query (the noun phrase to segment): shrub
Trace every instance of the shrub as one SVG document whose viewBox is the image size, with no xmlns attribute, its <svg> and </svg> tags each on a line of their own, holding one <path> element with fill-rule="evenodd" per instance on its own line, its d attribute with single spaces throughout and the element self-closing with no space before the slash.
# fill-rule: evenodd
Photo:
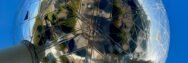
<svg viewBox="0 0 188 63">
<path fill-rule="evenodd" d="M 76 11 L 79 9 L 81 1 L 80 3 L 80 0 L 70 0 L 71 3 L 69 4 L 70 6 L 71 7 Z"/>
<path fill-rule="evenodd" d="M 48 63 L 48 61 L 49 61 L 47 57 L 45 57 L 42 59 L 42 63 Z"/>
<path fill-rule="evenodd" d="M 114 0 L 113 4 L 112 15 L 112 21 L 113 19 L 112 23 L 117 27 L 119 27 L 119 23 L 121 23 L 120 18 L 121 20 L 121 17 L 125 14 L 125 10 L 124 12 L 123 8 L 121 8 L 121 4 L 120 0 Z"/>
<path fill-rule="evenodd" d="M 59 57 L 62 63 L 69 63 L 69 59 L 64 55 L 63 55 Z"/>
<path fill-rule="evenodd" d="M 73 32 L 74 30 L 75 24 L 76 26 L 76 21 L 75 17 L 69 17 L 71 18 L 67 18 L 67 19 L 63 21 L 62 26 L 63 31 L 67 33 Z"/>
<path fill-rule="evenodd" d="M 63 43 L 59 45 L 60 49 L 60 50 L 64 52 L 64 51 L 67 47 L 65 43 Z"/>
<path fill-rule="evenodd" d="M 48 20 L 53 24 L 55 24 L 56 19 L 57 19 L 55 14 L 51 12 L 49 13 L 45 16 L 46 21 L 47 20 Z"/>
<path fill-rule="evenodd" d="M 37 17 L 34 25 L 32 33 L 33 33 L 33 39 L 34 45 L 38 46 L 40 39 L 42 30 L 43 31 L 44 30 L 42 24 L 42 20 L 38 17 Z"/>
</svg>

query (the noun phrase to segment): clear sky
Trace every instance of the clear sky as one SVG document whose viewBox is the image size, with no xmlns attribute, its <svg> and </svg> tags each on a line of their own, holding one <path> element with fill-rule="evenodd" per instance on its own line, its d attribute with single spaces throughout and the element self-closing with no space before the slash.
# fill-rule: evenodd
<svg viewBox="0 0 188 63">
<path fill-rule="evenodd" d="M 188 51 L 188 0 L 163 0 L 165 7 L 166 8 L 170 23 L 171 39 L 169 53 L 166 63 L 187 63 Z M 0 48 L 8 47 L 13 45 L 17 43 L 15 43 L 14 35 L 15 31 L 14 26 L 16 22 L 16 20 L 15 22 L 17 12 L 19 8 L 19 3 L 23 0 L 1 0 L 0 5 L 0 39 Z"/>
<path fill-rule="evenodd" d="M 35 15 L 37 14 L 33 12 L 35 12 L 38 10 L 31 7 L 36 7 L 38 5 L 37 2 L 34 2 L 38 0 L 25 0 L 30 2 L 28 2 L 28 3 L 24 5 L 23 7 L 23 4 L 21 3 L 26 2 L 23 0 L 1 0 L 0 5 L 0 16 L 1 20 L 0 21 L 1 21 L 0 26 L 0 49 L 2 48 L 11 46 L 16 44 L 20 42 L 20 39 L 23 37 L 20 35 L 24 34 L 25 38 L 24 36 L 25 40 L 27 37 L 28 39 L 30 34 L 28 33 L 30 28 L 28 26 L 24 26 L 24 25 L 30 25 L 29 23 L 33 22 L 35 21 L 25 21 L 24 24 L 22 23 L 22 25 L 21 25 L 20 24 L 21 21 L 17 21 L 18 17 L 18 13 L 20 16 L 21 14 L 25 15 L 26 13 L 27 8 L 28 9 L 34 9 L 35 11 L 30 12 L 29 15 L 30 18 L 33 18 L 34 14 Z M 22 32 L 17 30 L 21 30 L 18 28 L 20 26 L 21 29 L 21 27 L 23 25 L 23 27 L 25 27 L 24 29 L 28 31 L 24 31 Z M 23 10 L 22 11 L 22 13 L 20 9 L 22 8 L 23 9 L 24 6 L 25 6 L 26 10 L 25 9 L 23 13 Z M 32 5 L 29 4 L 32 3 Z M 19 26 L 16 26 L 17 25 Z"/>
<path fill-rule="evenodd" d="M 166 8 L 170 23 L 171 36 L 171 40 L 170 45 L 169 53 L 167 61 L 167 63 L 188 63 L 188 58 L 187 60 L 188 56 L 188 0 L 163 0 L 164 4 Z"/>
<path fill-rule="evenodd" d="M 17 11 L 17 9 L 19 5 L 19 2 L 22 0 L 1 0 L 0 5 L 0 20 L 1 18 L 0 23 L 0 48 L 7 47 L 8 47 L 14 44 L 14 38 L 13 40 L 14 36 L 14 31 L 15 33 L 14 28 L 14 27 Z"/>
</svg>

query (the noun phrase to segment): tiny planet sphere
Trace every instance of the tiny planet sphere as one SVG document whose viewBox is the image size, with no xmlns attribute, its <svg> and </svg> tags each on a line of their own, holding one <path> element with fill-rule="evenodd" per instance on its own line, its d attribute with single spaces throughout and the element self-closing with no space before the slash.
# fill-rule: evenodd
<svg viewBox="0 0 188 63">
<path fill-rule="evenodd" d="M 22 40 L 27 40 L 33 43 L 37 47 L 41 47 L 45 46 L 44 51 L 45 56 L 41 62 L 71 62 L 76 63 L 80 60 L 81 63 L 89 63 L 87 62 L 95 63 L 99 63 L 103 62 L 110 63 L 165 63 L 168 53 L 170 36 L 169 23 L 167 15 L 164 7 L 161 0 L 38 0 L 27 0 L 24 4 L 23 9 L 21 9 L 17 20 L 17 31 L 15 32 L 20 32 L 16 38 Z"/>
</svg>

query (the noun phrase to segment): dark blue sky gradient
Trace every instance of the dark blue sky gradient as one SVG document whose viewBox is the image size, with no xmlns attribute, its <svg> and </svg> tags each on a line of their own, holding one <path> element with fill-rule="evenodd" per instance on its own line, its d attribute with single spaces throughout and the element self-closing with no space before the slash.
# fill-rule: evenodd
<svg viewBox="0 0 188 63">
<path fill-rule="evenodd" d="M 13 45 L 14 43 L 14 32 L 15 34 L 14 28 L 16 16 L 18 10 L 16 9 L 20 8 L 17 6 L 19 6 L 19 2 L 22 0 L 1 0 L 0 5 L 0 20 L 1 18 L 0 23 L 0 48 L 8 47 Z"/>
<path fill-rule="evenodd" d="M 169 53 L 166 63 L 187 63 L 188 61 L 188 27 L 188 0 L 163 0 L 165 7 L 166 8 L 170 23 L 171 39 Z M 16 16 L 17 12 L 19 8 L 19 4 L 21 0 L 1 0 L 0 5 L 0 39 L 0 48 L 9 47 L 16 43 L 14 43 L 14 28 Z"/>
<path fill-rule="evenodd" d="M 163 0 L 164 4 L 166 8 L 170 23 L 171 36 L 171 40 L 170 45 L 169 53 L 167 61 L 167 63 L 188 63 L 188 0 Z"/>
</svg>

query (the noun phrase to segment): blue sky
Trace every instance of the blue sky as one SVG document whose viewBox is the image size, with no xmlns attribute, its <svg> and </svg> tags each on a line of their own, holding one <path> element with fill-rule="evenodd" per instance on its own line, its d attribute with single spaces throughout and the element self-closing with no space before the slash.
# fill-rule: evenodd
<svg viewBox="0 0 188 63">
<path fill-rule="evenodd" d="M 18 43 L 19 43 L 21 38 L 25 38 L 25 39 L 29 38 L 29 29 L 32 29 L 26 25 L 28 25 L 33 26 L 29 24 L 35 21 L 27 21 L 23 23 L 25 24 L 21 23 L 24 21 L 19 21 L 24 19 L 21 19 L 25 17 L 19 17 L 20 20 L 18 21 L 18 15 L 25 15 L 27 9 L 34 9 L 35 11 L 30 12 L 29 15 L 30 18 L 33 18 L 34 14 L 35 15 L 37 14 L 33 12 L 35 12 L 38 10 L 33 8 L 35 5 L 35 7 L 37 6 L 37 2 L 34 2 L 38 0 L 25 0 L 30 2 L 27 3 L 23 5 L 25 6 L 22 5 L 24 4 L 20 4 L 24 2 L 24 0 L 2 0 L 0 3 L 0 16 L 1 20 L 0 27 L 1 31 L 0 29 L 0 49 L 2 48 L 9 47 Z M 26 31 L 20 31 L 21 27 L 22 26 L 23 26 L 25 30 L 28 30 Z M 24 9 L 25 9 L 25 10 L 21 10 L 21 8 Z M 24 37 L 21 35 L 24 34 Z M 31 3 L 33 4 L 30 4 Z M 24 7 L 26 8 L 23 8 Z"/>
<path fill-rule="evenodd" d="M 188 17 L 188 0 L 163 0 L 165 7 L 166 8 L 170 23 L 171 40 L 170 45 L 169 54 L 166 63 L 187 63 L 188 51 Z M 15 25 L 16 21 L 15 21 L 18 9 L 20 8 L 19 5 L 20 7 L 19 3 L 22 1 L 20 0 L 1 0 L 0 5 L 0 39 L 0 48 L 8 47 L 13 45 L 16 44 L 15 41 L 14 37 L 15 33 Z"/>
<path fill-rule="evenodd" d="M 1 0 L 0 5 L 0 19 L 1 17 L 0 24 L 0 30 L 1 28 L 0 33 L 0 48 L 8 47 L 13 45 L 14 44 L 13 40 L 14 41 L 13 37 L 14 39 L 14 31 L 15 33 L 14 29 L 14 25 L 16 17 L 17 9 L 19 5 L 17 4 L 22 0 Z"/>
<path fill-rule="evenodd" d="M 169 53 L 167 61 L 167 63 L 186 63 L 188 62 L 187 57 L 188 59 L 188 0 L 163 0 L 164 4 L 166 8 L 170 23 L 171 36 L 171 40 L 170 45 Z"/>
</svg>

